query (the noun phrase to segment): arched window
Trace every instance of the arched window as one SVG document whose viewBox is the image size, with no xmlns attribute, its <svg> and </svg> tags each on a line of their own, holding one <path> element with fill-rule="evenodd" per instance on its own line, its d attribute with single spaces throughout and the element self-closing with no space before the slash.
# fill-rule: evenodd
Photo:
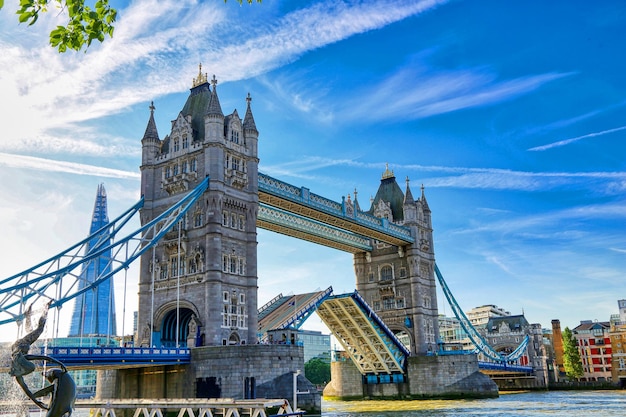
<svg viewBox="0 0 626 417">
<path fill-rule="evenodd" d="M 383 281 L 388 281 L 393 279 L 393 271 L 391 267 L 392 266 L 386 265 L 380 268 L 380 280 Z"/>
</svg>

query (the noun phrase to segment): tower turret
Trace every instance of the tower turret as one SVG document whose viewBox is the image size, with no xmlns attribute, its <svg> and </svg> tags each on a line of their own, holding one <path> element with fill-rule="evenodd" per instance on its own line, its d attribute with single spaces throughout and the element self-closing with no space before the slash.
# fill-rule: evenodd
<svg viewBox="0 0 626 417">
<path fill-rule="evenodd" d="M 417 221 L 417 212 L 416 203 L 412 195 L 409 184 L 409 179 L 407 175 L 406 180 L 406 190 L 403 203 L 404 219 L 405 224 L 413 223 Z"/>
<path fill-rule="evenodd" d="M 207 86 L 210 91 L 210 96 L 204 117 L 205 133 L 204 141 L 216 141 L 223 140 L 224 134 L 224 122 L 225 118 L 220 104 L 216 88 L 218 82 L 214 74 L 211 82 L 213 89 Z"/>
<path fill-rule="evenodd" d="M 154 111 L 155 109 L 154 102 L 151 102 L 150 109 L 150 117 L 143 137 L 141 141 L 142 145 L 142 165 L 148 165 L 153 163 L 155 158 L 159 151 L 160 147 L 160 141 L 154 118 Z"/>
<path fill-rule="evenodd" d="M 424 187 L 422 183 L 420 202 L 423 213 L 423 220 L 427 226 L 427 227 L 432 228 L 431 213 L 428 203 L 425 196 Z"/>
<path fill-rule="evenodd" d="M 258 131 L 254 119 L 251 108 L 251 104 L 252 98 L 249 92 L 246 99 L 247 103 L 247 107 L 243 122 L 244 136 L 244 142 L 250 150 L 253 155 L 258 155 Z"/>
</svg>

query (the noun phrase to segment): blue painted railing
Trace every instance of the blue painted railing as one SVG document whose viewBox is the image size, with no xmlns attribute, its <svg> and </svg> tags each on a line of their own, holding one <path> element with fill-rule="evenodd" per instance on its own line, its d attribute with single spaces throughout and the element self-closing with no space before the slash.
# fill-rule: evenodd
<svg viewBox="0 0 626 417">
<path fill-rule="evenodd" d="M 485 362 L 479 361 L 479 368 L 485 370 L 489 370 L 509 372 L 518 373 L 522 372 L 523 373 L 532 373 L 533 371 L 532 366 L 525 366 L 512 364 L 502 363 Z"/>
<path fill-rule="evenodd" d="M 159 348 L 135 347 L 42 347 L 40 353 L 51 357 L 61 362 L 67 366 L 96 365 L 155 365 L 178 364 L 186 364 L 190 363 L 191 355 L 189 348 Z"/>
</svg>

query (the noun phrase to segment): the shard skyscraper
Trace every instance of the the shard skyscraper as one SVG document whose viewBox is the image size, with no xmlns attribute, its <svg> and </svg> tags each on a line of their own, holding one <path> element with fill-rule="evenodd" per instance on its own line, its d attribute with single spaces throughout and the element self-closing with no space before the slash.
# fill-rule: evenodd
<svg viewBox="0 0 626 417">
<path fill-rule="evenodd" d="M 78 296 L 75 303 L 68 337 L 91 336 L 115 336 L 117 331 L 115 316 L 115 304 L 112 278 L 107 280 Z M 79 288 L 84 288 L 90 285 L 100 276 L 107 273 L 111 270 L 110 260 L 111 256 L 110 248 L 93 261 L 83 266 Z M 98 186 L 89 235 L 93 234 L 109 223 L 107 211 L 107 197 L 104 184 Z M 88 241 L 87 252 L 111 245 L 108 229 Z"/>
</svg>

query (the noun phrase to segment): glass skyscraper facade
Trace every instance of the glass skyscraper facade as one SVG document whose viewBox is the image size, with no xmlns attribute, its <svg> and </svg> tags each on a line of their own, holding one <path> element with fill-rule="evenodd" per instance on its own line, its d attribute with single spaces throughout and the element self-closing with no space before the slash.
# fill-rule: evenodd
<svg viewBox="0 0 626 417">
<path fill-rule="evenodd" d="M 68 337 L 93 336 L 114 336 L 117 332 L 115 316 L 115 303 L 112 279 L 109 278 L 97 286 L 84 292 L 76 298 Z M 79 288 L 83 289 L 91 285 L 99 277 L 111 271 L 111 250 L 109 249 L 84 266 L 80 276 Z M 89 235 L 94 234 L 109 223 L 107 211 L 107 197 L 104 185 L 99 184 L 97 192 Z M 88 253 L 103 247 L 109 246 L 111 241 L 107 228 L 101 233 L 94 236 L 88 243 L 86 251 Z"/>
</svg>

